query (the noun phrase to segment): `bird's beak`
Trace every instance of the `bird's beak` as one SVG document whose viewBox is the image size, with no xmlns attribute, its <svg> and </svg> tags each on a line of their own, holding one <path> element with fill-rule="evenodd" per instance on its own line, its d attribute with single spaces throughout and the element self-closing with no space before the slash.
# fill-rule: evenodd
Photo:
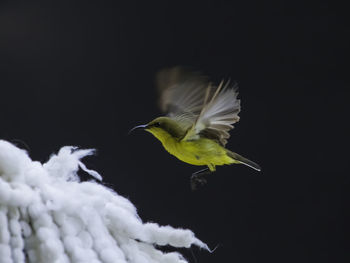
<svg viewBox="0 0 350 263">
<path fill-rule="evenodd" d="M 135 130 L 142 129 L 146 129 L 148 125 L 147 124 L 145 125 L 140 125 L 136 126 L 129 131 L 128 134 L 129 134 Z"/>
</svg>

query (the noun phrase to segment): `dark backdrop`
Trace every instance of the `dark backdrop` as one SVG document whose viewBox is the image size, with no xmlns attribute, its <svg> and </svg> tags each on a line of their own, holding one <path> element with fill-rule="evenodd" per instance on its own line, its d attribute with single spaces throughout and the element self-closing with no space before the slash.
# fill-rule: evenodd
<svg viewBox="0 0 350 263">
<path fill-rule="evenodd" d="M 136 205 L 143 220 L 192 229 L 198 237 L 213 247 L 219 243 L 219 247 L 213 254 L 193 249 L 196 259 L 200 262 L 341 262 L 346 252 L 344 227 L 345 191 L 349 184 L 347 153 L 344 149 L 345 139 L 349 131 L 346 109 L 349 81 L 344 75 L 348 61 L 345 52 L 349 45 L 349 34 L 341 7 L 332 6 L 328 1 L 255 1 L 193 1 L 189 2 L 109 1 L 6 1 L 0 3 L 0 125 L 0 138 L 9 140 L 28 150 L 32 159 L 46 161 L 49 155 L 64 145 L 74 145 L 86 148 L 98 148 L 98 155 L 87 159 L 88 166 L 102 173 L 106 184 L 128 198 Z M 147 122 L 160 114 L 156 104 L 157 95 L 154 88 L 154 75 L 159 69 L 176 65 L 190 66 L 207 74 L 217 81 L 227 76 L 239 83 L 242 103 L 241 120 L 231 134 L 229 148 L 259 163 L 263 168 L 261 174 L 242 166 L 219 167 L 206 186 L 195 192 L 190 191 L 189 177 L 199 168 L 182 163 L 165 152 L 158 141 L 148 134 L 139 132 L 127 137 L 127 131 L 133 126 Z M 194 263 L 193 255 L 187 250 L 182 250 L 186 257 Z"/>
</svg>

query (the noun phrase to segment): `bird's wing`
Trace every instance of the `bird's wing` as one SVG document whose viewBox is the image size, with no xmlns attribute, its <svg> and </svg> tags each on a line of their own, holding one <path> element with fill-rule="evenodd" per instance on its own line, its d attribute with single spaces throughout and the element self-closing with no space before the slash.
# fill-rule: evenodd
<svg viewBox="0 0 350 263">
<path fill-rule="evenodd" d="M 236 98 L 238 94 L 237 89 L 237 85 L 231 86 L 228 81 L 225 85 L 222 81 L 218 87 L 213 87 L 209 86 L 206 94 L 204 104 L 200 113 L 194 124 L 183 139 L 186 140 L 192 140 L 201 136 L 215 140 L 223 146 L 227 143 L 227 140 L 230 136 L 229 131 L 234 128 L 233 124 L 239 121 L 238 113 L 240 112 L 240 100 Z"/>
<path fill-rule="evenodd" d="M 230 86 L 228 81 L 224 86 L 223 82 L 217 87 L 210 84 L 208 78 L 198 73 L 189 71 L 179 67 L 163 70 L 158 73 L 156 78 L 158 89 L 160 92 L 160 99 L 159 103 L 161 110 L 173 119 L 177 121 L 187 132 L 183 140 L 192 140 L 197 139 L 201 136 L 215 140 L 222 145 L 226 145 L 229 135 L 228 131 L 234 127 L 231 125 L 239 120 L 238 114 L 240 110 L 240 102 L 237 98 L 236 86 Z"/>
<path fill-rule="evenodd" d="M 186 131 L 193 126 L 201 111 L 203 106 L 206 89 L 208 86 L 208 81 L 207 77 L 203 76 L 198 73 L 189 71 L 181 67 L 173 67 L 175 68 L 165 69 L 159 72 L 156 77 L 156 83 L 160 94 L 159 105 L 162 111 L 168 116 L 177 121 Z"/>
</svg>

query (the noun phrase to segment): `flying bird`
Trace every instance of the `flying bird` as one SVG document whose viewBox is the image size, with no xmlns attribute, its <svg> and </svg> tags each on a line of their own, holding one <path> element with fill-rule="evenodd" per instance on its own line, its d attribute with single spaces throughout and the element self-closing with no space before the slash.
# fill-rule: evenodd
<svg viewBox="0 0 350 263">
<path fill-rule="evenodd" d="M 130 130 L 143 129 L 157 138 L 168 152 L 184 162 L 194 165 L 207 167 L 192 174 L 191 181 L 192 189 L 196 189 L 198 183 L 204 184 L 206 181 L 203 175 L 216 171 L 216 166 L 235 164 L 243 164 L 260 172 L 261 169 L 259 165 L 245 158 L 240 155 L 225 148 L 226 143 L 230 136 L 229 131 L 235 127 L 232 125 L 239 121 L 240 101 L 237 97 L 237 84 L 231 85 L 229 81 L 226 82 L 222 81 L 217 86 L 210 82 L 207 77 L 197 72 L 192 72 L 180 67 L 169 68 L 159 72 L 156 77 L 156 84 L 160 94 L 159 105 L 165 116 L 158 117 L 144 125 L 139 125 Z"/>
</svg>

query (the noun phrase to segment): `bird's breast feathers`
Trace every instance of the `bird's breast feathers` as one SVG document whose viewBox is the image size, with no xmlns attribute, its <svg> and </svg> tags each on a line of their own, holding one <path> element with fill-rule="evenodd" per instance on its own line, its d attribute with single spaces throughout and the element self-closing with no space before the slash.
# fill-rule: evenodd
<svg viewBox="0 0 350 263">
<path fill-rule="evenodd" d="M 230 164 L 235 161 L 227 155 L 226 149 L 221 146 L 214 141 L 206 138 L 200 138 L 196 140 L 192 140 L 188 141 L 184 140 L 177 140 L 171 137 L 161 142 L 168 152 L 176 157 L 180 160 L 193 165 L 219 165 Z"/>
</svg>

